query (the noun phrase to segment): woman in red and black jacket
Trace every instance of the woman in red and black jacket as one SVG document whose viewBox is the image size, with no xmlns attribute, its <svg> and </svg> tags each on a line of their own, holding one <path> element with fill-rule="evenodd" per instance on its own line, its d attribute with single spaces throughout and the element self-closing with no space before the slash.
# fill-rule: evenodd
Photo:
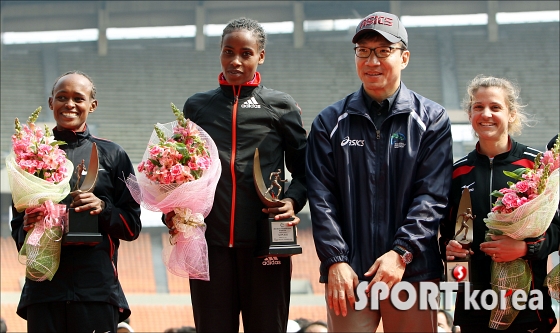
<svg viewBox="0 0 560 333">
<path fill-rule="evenodd" d="M 220 88 L 190 96 L 184 106 L 184 115 L 201 127 L 209 134 L 217 145 L 222 166 L 222 173 L 217 186 L 213 208 L 205 220 L 207 224 L 206 237 L 209 247 L 210 281 L 190 280 L 194 316 L 197 332 L 214 331 L 231 332 L 239 330 L 239 315 L 241 311 L 245 331 L 286 332 L 290 297 L 291 263 L 290 257 L 255 258 L 255 247 L 257 240 L 257 224 L 270 213 L 278 219 L 294 217 L 293 226 L 300 221 L 295 215 L 306 204 L 305 163 L 306 133 L 301 120 L 301 110 L 290 95 L 264 87 L 256 67 L 264 62 L 266 34 L 258 22 L 244 18 L 229 21 L 222 35 L 220 59 L 223 71 L 218 76 Z M 284 193 L 279 193 L 283 206 L 275 208 L 265 208 L 257 194 L 253 179 L 253 159 L 256 147 L 259 149 L 260 160 L 263 176 L 286 167 L 293 179 Z M 166 214 L 167 222 L 172 214 Z"/>
<path fill-rule="evenodd" d="M 468 251 L 462 248 L 454 238 L 456 218 L 463 188 L 469 188 L 472 205 L 472 212 L 475 216 L 473 226 L 473 240 L 471 248 L 471 277 L 472 289 L 480 291 L 475 301 L 481 305 L 480 295 L 483 291 L 491 289 L 490 281 L 491 261 L 507 262 L 520 258 L 527 260 L 533 275 L 531 290 L 538 289 L 542 293 L 544 306 L 543 310 L 532 310 L 528 307 L 520 312 L 506 331 L 518 332 L 527 331 L 550 332 L 556 324 L 556 318 L 551 306 L 551 300 L 547 288 L 542 285 L 547 272 L 547 256 L 559 248 L 560 221 L 557 215 L 544 235 L 533 239 L 515 240 L 505 235 L 493 236 L 491 241 L 485 241 L 485 236 L 488 230 L 483 220 L 491 210 L 496 199 L 490 193 L 508 186 L 507 182 L 514 180 L 506 176 L 502 171 L 513 171 L 521 167 L 532 168 L 538 151 L 513 140 L 509 135 L 519 133 L 526 118 L 522 112 L 517 89 L 505 79 L 477 76 L 469 85 L 464 107 L 474 130 L 479 139 L 476 149 L 461 159 L 455 162 L 450 199 L 450 217 L 442 222 L 440 244 L 441 250 L 447 260 L 452 260 L 456 257 L 464 258 Z M 488 327 L 491 310 L 465 309 L 465 294 L 459 291 L 455 305 L 454 325 L 459 325 L 462 332 L 496 332 Z"/>
</svg>

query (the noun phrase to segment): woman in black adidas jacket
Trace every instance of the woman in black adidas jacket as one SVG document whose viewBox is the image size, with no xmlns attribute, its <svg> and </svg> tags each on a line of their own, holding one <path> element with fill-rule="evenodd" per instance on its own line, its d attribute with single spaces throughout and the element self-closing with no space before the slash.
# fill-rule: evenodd
<svg viewBox="0 0 560 333">
<path fill-rule="evenodd" d="M 299 107 L 290 95 L 263 87 L 256 67 L 264 62 L 266 36 L 260 24 L 253 20 L 242 18 L 229 22 L 223 32 L 220 58 L 223 72 L 218 77 L 220 88 L 190 96 L 184 106 L 184 115 L 201 127 L 212 137 L 218 148 L 222 167 L 222 173 L 216 191 L 212 210 L 205 220 L 207 224 L 206 237 L 209 247 L 210 281 L 190 280 L 191 292 L 196 330 L 200 332 L 236 332 L 239 328 L 239 313 L 243 314 L 243 326 L 246 331 L 271 332 L 286 332 L 290 297 L 291 263 L 290 257 L 255 258 L 255 248 L 257 233 L 257 224 L 270 213 L 275 214 L 278 220 L 294 216 L 306 204 L 305 165 L 306 133 L 302 125 Z M 290 171 L 292 179 L 288 189 L 279 196 L 284 203 L 282 207 L 266 209 L 257 196 L 253 179 L 253 159 L 255 148 L 259 149 L 260 160 L 263 176 L 285 167 Z M 300 222 L 297 216 L 293 224 Z M 171 214 L 166 215 L 168 221 Z"/>
<path fill-rule="evenodd" d="M 506 331 L 511 332 L 533 331 L 542 332 L 550 332 L 556 324 L 556 318 L 551 306 L 551 300 L 547 288 L 542 286 L 547 272 L 547 256 L 559 248 L 560 219 L 556 216 L 545 234 L 533 239 L 515 240 L 506 236 L 492 236 L 492 241 L 485 242 L 485 236 L 488 229 L 483 220 L 491 210 L 493 204 L 496 200 L 490 193 L 508 186 L 506 182 L 514 180 L 504 175 L 503 170 L 511 171 L 523 167 L 532 168 L 538 151 L 513 140 L 509 135 L 520 132 L 522 124 L 526 118 L 521 112 L 521 106 L 518 100 L 518 91 L 506 79 L 478 76 L 470 83 L 464 105 L 474 131 L 479 138 L 476 149 L 455 163 L 453 176 L 449 218 L 442 223 L 440 244 L 442 253 L 447 254 L 445 259 L 451 260 L 457 257 L 465 257 L 468 251 L 461 248 L 458 242 L 454 240 L 456 218 L 463 188 L 469 188 L 472 202 L 472 211 L 475 216 L 471 257 L 471 280 L 474 290 L 479 290 L 479 295 L 475 299 L 480 306 L 480 293 L 491 288 L 490 283 L 491 261 L 507 262 L 520 258 L 527 260 L 533 274 L 532 289 L 539 289 L 543 296 L 544 309 L 540 310 L 532 310 L 528 307 L 520 312 Z M 454 325 L 459 325 L 462 332 L 497 332 L 488 327 L 491 310 L 476 310 L 472 309 L 466 310 L 464 304 L 465 294 L 459 291 L 455 306 Z"/>
</svg>

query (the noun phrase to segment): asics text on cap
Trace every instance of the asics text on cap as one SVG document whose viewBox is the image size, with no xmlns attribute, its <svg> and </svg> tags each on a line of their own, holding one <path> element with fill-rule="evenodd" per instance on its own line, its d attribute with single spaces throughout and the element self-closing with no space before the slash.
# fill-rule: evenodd
<svg viewBox="0 0 560 333">
<path fill-rule="evenodd" d="M 406 48 L 408 45 L 408 38 L 406 30 L 398 18 L 398 17 L 392 14 L 383 12 L 376 12 L 367 16 L 360 22 L 356 28 L 356 32 L 352 40 L 355 44 L 363 34 L 373 31 L 377 32 L 392 43 L 402 42 Z"/>
</svg>

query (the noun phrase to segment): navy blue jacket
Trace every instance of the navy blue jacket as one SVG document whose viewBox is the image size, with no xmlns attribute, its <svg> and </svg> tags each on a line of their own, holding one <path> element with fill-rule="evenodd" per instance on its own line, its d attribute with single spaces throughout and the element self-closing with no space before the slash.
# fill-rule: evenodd
<svg viewBox="0 0 560 333">
<path fill-rule="evenodd" d="M 338 262 L 348 262 L 361 280 L 372 280 L 363 275 L 377 259 L 397 245 L 403 246 L 414 255 L 413 261 L 407 265 L 403 278 L 407 281 L 419 281 L 440 278 L 442 273 L 442 265 L 437 244 L 437 237 L 440 220 L 445 216 L 448 195 L 450 190 L 452 169 L 452 145 L 450 121 L 446 112 L 442 106 L 415 93 L 401 83 L 401 88 L 386 119 L 378 130 L 367 112 L 362 89 L 326 108 L 315 119 L 308 139 L 307 162 L 308 191 L 315 244 L 321 264 L 321 282 L 327 282 L 329 266 Z"/>
<path fill-rule="evenodd" d="M 56 140 L 64 141 L 68 144 L 59 146 L 76 167 L 83 159 L 88 166 L 93 142 L 97 144 L 99 156 L 99 171 L 96 185 L 93 192 L 97 197 L 105 202 L 105 209 L 98 215 L 99 231 L 103 237 L 102 242 L 94 246 L 62 246 L 59 268 L 51 281 L 38 282 L 26 279 L 16 313 L 26 320 L 28 305 L 43 302 L 75 301 L 80 302 L 107 302 L 119 308 L 119 317 L 121 321 L 130 316 L 130 310 L 118 278 L 117 263 L 120 240 L 131 241 L 137 239 L 141 231 L 140 206 L 133 198 L 124 182 L 124 178 L 135 172 L 127 153 L 115 143 L 92 136 L 87 128 L 84 132 L 58 131 L 55 127 L 53 134 Z M 26 233 L 23 229 L 24 212 L 18 213 L 12 205 L 13 217 L 11 222 L 13 238 L 19 251 L 23 245 Z M 78 175 L 74 171 L 70 183 L 70 188 L 74 190 Z M 73 198 L 69 194 L 60 204 L 70 204 Z"/>
</svg>

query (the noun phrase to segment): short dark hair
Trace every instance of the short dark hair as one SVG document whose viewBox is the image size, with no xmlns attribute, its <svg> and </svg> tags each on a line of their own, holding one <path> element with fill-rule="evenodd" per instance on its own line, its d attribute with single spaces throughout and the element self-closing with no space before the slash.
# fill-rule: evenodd
<svg viewBox="0 0 560 333">
<path fill-rule="evenodd" d="M 258 21 L 248 18 L 242 17 L 230 21 L 226 26 L 223 31 L 221 39 L 221 43 L 223 43 L 224 36 L 232 32 L 240 30 L 246 30 L 252 32 L 256 39 L 259 47 L 259 51 L 264 50 L 267 39 L 266 34 L 263 28 Z"/>
<path fill-rule="evenodd" d="M 72 70 L 67 72 L 66 72 L 58 77 L 55 81 L 52 87 L 51 94 L 52 95 L 54 95 L 54 89 L 59 80 L 63 77 L 68 75 L 75 74 L 81 75 L 89 80 L 92 86 L 91 97 L 93 99 L 95 99 L 96 93 L 96 88 L 91 77 L 85 73 L 81 71 L 77 70 Z"/>
</svg>

